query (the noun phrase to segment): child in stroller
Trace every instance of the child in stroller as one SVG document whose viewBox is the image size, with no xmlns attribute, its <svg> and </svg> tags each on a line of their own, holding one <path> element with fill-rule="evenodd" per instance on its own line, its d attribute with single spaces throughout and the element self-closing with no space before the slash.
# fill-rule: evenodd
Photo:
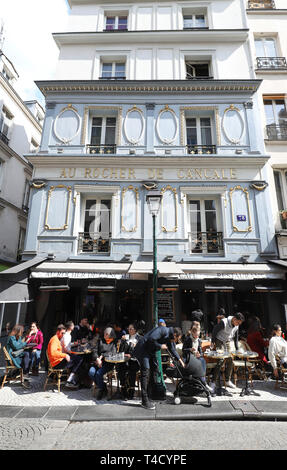
<svg viewBox="0 0 287 470">
<path fill-rule="evenodd" d="M 192 397 L 204 393 L 207 399 L 209 408 L 211 405 L 211 390 L 206 383 L 205 378 L 202 367 L 200 363 L 194 356 L 192 353 L 186 354 L 185 359 L 185 368 L 179 362 L 174 359 L 167 349 L 169 356 L 170 354 L 171 363 L 173 366 L 166 369 L 166 373 L 168 377 L 176 378 L 180 379 L 177 384 L 174 393 L 174 404 L 181 404 L 181 398 L 188 397 Z"/>
</svg>

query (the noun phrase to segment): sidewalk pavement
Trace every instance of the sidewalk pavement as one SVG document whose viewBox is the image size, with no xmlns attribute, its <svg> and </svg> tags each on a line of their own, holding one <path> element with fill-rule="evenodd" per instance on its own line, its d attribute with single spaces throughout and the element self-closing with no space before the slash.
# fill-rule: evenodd
<svg viewBox="0 0 287 470">
<path fill-rule="evenodd" d="M 183 401 L 180 405 L 175 405 L 173 399 L 173 392 L 175 387 L 169 379 L 166 381 L 167 389 L 167 398 L 163 401 L 156 401 L 156 410 L 147 410 L 141 407 L 140 397 L 128 401 L 118 400 L 107 400 L 97 401 L 93 396 L 92 389 L 83 388 L 78 390 L 69 390 L 62 386 L 60 394 L 55 386 L 49 386 L 45 392 L 43 389 L 46 373 L 41 371 L 38 377 L 30 377 L 30 389 L 23 388 L 20 383 L 5 384 L 4 388 L 0 390 L 0 418 L 43 419 L 77 421 L 115 421 L 158 420 L 272 420 L 287 421 L 287 389 L 275 389 L 275 381 L 270 379 L 266 381 L 254 381 L 254 390 L 259 396 L 251 395 L 239 397 L 244 382 L 238 381 L 237 389 L 227 391 L 232 392 L 232 397 L 218 396 L 211 398 L 212 407 L 208 407 L 206 397 L 199 396 Z M 0 376 L 2 372 L 0 367 Z"/>
</svg>

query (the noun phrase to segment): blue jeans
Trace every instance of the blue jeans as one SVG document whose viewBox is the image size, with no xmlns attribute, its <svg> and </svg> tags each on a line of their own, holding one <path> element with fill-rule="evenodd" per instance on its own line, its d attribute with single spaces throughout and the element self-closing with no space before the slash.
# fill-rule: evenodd
<svg viewBox="0 0 287 470">
<path fill-rule="evenodd" d="M 32 351 L 31 351 L 30 355 L 31 361 L 30 366 L 33 368 L 38 368 L 39 366 L 41 354 L 41 350 L 36 349 Z"/>
<path fill-rule="evenodd" d="M 102 366 L 103 367 L 92 366 L 89 370 L 89 376 L 96 384 L 98 389 L 104 389 L 105 386 L 103 378 L 104 374 L 108 372 L 113 369 L 113 364 L 109 364 L 104 362 Z"/>
</svg>

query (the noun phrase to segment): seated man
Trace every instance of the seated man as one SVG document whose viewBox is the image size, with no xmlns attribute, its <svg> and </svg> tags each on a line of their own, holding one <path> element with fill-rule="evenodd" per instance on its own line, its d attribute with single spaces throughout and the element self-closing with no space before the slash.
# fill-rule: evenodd
<svg viewBox="0 0 287 470">
<path fill-rule="evenodd" d="M 155 384 L 158 373 L 158 364 L 156 356 L 156 352 L 165 349 L 169 348 L 171 353 L 182 365 L 184 368 L 184 364 L 177 351 L 173 343 L 182 335 L 180 328 L 159 326 L 154 328 L 142 337 L 140 337 L 134 349 L 134 356 L 139 361 L 141 373 L 141 382 L 142 406 L 147 409 L 154 409 L 155 405 L 151 403 L 148 394 L 148 386 L 150 375 L 150 369 L 152 370 L 153 376 L 153 381 Z"/>
<path fill-rule="evenodd" d="M 82 342 L 82 340 L 88 340 L 92 338 L 92 332 L 87 317 L 83 317 L 80 321 L 79 324 L 74 327 L 72 334 L 72 340 L 73 342 L 78 341 Z"/>
<path fill-rule="evenodd" d="M 66 384 L 66 387 L 73 389 L 78 388 L 78 386 L 76 378 L 76 374 L 82 362 L 81 356 L 70 355 L 66 353 L 62 352 L 61 340 L 66 330 L 64 325 L 60 324 L 57 328 L 56 334 L 52 337 L 48 343 L 47 352 L 51 366 L 55 369 L 63 369 L 67 368 L 72 370 L 71 371 Z"/>
<path fill-rule="evenodd" d="M 94 365 L 90 367 L 89 374 L 90 378 L 96 383 L 97 389 L 96 399 L 99 400 L 103 399 L 107 394 L 107 389 L 105 383 L 104 385 L 103 377 L 106 373 L 113 369 L 114 364 L 105 362 L 105 358 L 111 355 L 116 354 L 117 350 L 116 335 L 114 331 L 111 327 L 107 327 L 104 332 L 104 338 L 99 339 L 93 352 L 93 359 Z"/>
<path fill-rule="evenodd" d="M 231 351 L 230 343 L 233 339 L 236 351 L 238 348 L 238 340 L 239 326 L 243 323 L 245 319 L 242 313 L 238 312 L 231 316 L 222 319 L 219 323 L 214 326 L 212 333 L 212 345 L 219 349 L 226 348 L 227 352 Z M 226 382 L 226 386 L 232 388 L 236 388 L 236 386 L 231 382 L 231 378 L 233 366 L 233 362 L 231 357 L 225 361 L 226 367 L 225 372 Z M 223 361 L 218 361 L 216 366 L 214 369 L 213 382 L 215 382 L 210 385 L 214 388 L 216 383 L 219 376 Z"/>
</svg>

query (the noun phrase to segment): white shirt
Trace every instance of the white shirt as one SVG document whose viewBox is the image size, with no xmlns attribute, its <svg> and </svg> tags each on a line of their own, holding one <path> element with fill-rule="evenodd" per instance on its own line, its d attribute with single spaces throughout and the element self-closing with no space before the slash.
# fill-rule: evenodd
<svg viewBox="0 0 287 470">
<path fill-rule="evenodd" d="M 61 340 L 62 348 L 63 352 L 71 352 L 71 332 L 67 331 L 66 331 Z"/>
<path fill-rule="evenodd" d="M 268 357 L 270 361 L 273 368 L 273 369 L 277 369 L 277 365 L 275 356 L 278 355 L 280 358 L 281 362 L 287 362 L 287 342 L 281 337 L 283 336 L 277 336 L 275 335 L 270 339 L 268 351 Z"/>
</svg>

